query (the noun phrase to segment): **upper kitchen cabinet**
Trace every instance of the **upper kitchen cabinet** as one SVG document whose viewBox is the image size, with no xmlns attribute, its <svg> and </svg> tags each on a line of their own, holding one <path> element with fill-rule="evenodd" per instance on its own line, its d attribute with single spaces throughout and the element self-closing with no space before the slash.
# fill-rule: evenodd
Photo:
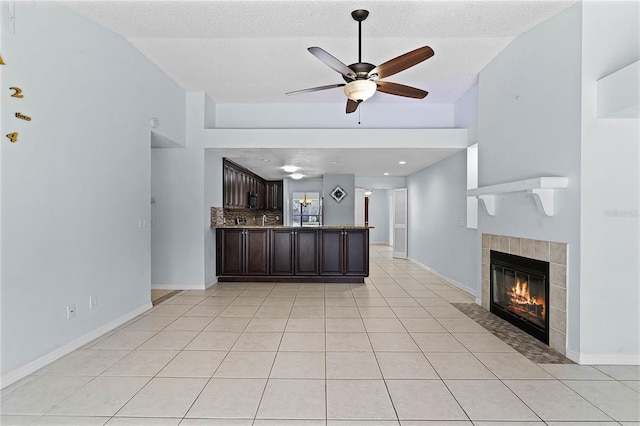
<svg viewBox="0 0 640 426">
<path fill-rule="evenodd" d="M 267 182 L 261 177 L 247 169 L 225 158 L 223 160 L 223 207 L 227 209 L 240 209 L 251 208 L 273 210 L 277 210 L 282 209 L 282 181 L 271 181 Z M 257 194 L 257 203 L 254 207 L 249 205 L 249 193 L 253 193 Z"/>
<path fill-rule="evenodd" d="M 266 181 L 265 184 L 265 209 L 270 210 L 283 210 L 283 181 Z"/>
</svg>

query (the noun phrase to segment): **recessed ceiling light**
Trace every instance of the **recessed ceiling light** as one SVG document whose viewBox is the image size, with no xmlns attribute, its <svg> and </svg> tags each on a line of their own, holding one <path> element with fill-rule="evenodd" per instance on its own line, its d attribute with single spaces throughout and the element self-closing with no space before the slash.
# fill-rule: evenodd
<svg viewBox="0 0 640 426">
<path fill-rule="evenodd" d="M 387 172 L 382 173 L 386 176 L 387 176 L 390 174 Z"/>
<path fill-rule="evenodd" d="M 270 162 L 270 159 L 263 159 L 260 161 L 265 162 Z"/>
<path fill-rule="evenodd" d="M 339 162 L 335 160 L 334 160 L 330 162 L 332 163 L 330 164 L 336 164 Z"/>
<path fill-rule="evenodd" d="M 296 166 L 290 165 L 286 165 L 282 167 L 283 170 L 288 173 L 292 173 L 296 172 L 299 168 Z"/>
<path fill-rule="evenodd" d="M 402 165 L 406 164 L 406 161 L 399 161 L 399 164 Z"/>
<path fill-rule="evenodd" d="M 290 175 L 291 178 L 297 180 L 301 179 L 303 176 L 302 174 L 298 173 L 294 173 Z"/>
</svg>

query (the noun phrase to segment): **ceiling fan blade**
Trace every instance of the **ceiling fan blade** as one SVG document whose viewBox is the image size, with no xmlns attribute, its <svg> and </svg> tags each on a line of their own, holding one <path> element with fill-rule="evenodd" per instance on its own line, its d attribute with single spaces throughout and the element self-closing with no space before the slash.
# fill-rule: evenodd
<svg viewBox="0 0 640 426">
<path fill-rule="evenodd" d="M 336 58 L 324 50 L 318 47 L 311 47 L 307 50 L 328 66 L 339 73 L 348 78 L 353 79 L 356 77 L 356 73 L 352 70 L 346 65 Z"/>
<path fill-rule="evenodd" d="M 381 81 L 377 81 L 377 91 L 389 94 L 406 97 L 421 99 L 427 96 L 428 92 L 421 89 L 416 88 L 396 83 Z"/>
<path fill-rule="evenodd" d="M 378 79 L 384 78 L 390 76 L 415 65 L 433 56 L 435 52 L 428 46 L 424 46 L 390 60 L 376 67 L 369 72 L 368 76 Z M 377 74 L 377 78 L 373 76 Z"/>
<path fill-rule="evenodd" d="M 346 112 L 347 114 L 352 113 L 356 111 L 359 105 L 359 103 L 350 99 L 347 99 L 346 110 Z"/>
<path fill-rule="evenodd" d="M 290 92 L 285 93 L 285 95 L 293 95 L 303 93 L 312 92 L 330 89 L 340 87 L 346 86 L 346 82 L 341 84 L 335 84 L 316 87 L 298 90 Z"/>
</svg>

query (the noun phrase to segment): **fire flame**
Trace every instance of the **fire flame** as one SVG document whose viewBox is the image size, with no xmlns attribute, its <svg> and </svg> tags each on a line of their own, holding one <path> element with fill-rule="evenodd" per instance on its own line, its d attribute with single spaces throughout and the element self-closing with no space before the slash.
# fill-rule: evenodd
<svg viewBox="0 0 640 426">
<path fill-rule="evenodd" d="M 536 298 L 530 296 L 528 285 L 527 281 L 521 281 L 519 277 L 516 280 L 514 292 L 518 303 L 537 304 Z"/>
</svg>

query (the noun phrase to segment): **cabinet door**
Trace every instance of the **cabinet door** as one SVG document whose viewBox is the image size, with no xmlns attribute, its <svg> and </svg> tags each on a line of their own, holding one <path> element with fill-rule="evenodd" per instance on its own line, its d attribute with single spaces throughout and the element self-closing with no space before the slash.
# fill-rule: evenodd
<svg viewBox="0 0 640 426">
<path fill-rule="evenodd" d="M 346 229 L 344 235 L 345 263 L 345 275 L 364 276 L 368 276 L 369 266 L 369 233 L 368 229 Z"/>
<path fill-rule="evenodd" d="M 269 271 L 269 234 L 268 229 L 250 229 L 245 230 L 246 252 L 246 275 L 268 275 Z"/>
<path fill-rule="evenodd" d="M 240 187 L 242 184 L 242 182 L 240 182 L 240 172 L 232 168 L 233 172 L 233 202 L 232 204 L 234 208 L 236 208 L 240 207 Z"/>
<path fill-rule="evenodd" d="M 272 229 L 271 232 L 271 275 L 294 275 L 294 232 L 290 229 Z"/>
<path fill-rule="evenodd" d="M 218 275 L 244 275 L 244 230 L 240 229 L 217 229 L 217 245 Z"/>
<path fill-rule="evenodd" d="M 274 183 L 272 182 L 267 182 L 265 185 L 265 208 L 271 210 L 273 209 L 274 200 L 273 197 L 273 191 Z"/>
<path fill-rule="evenodd" d="M 276 183 L 274 190 L 275 191 L 273 209 L 276 210 L 280 210 L 284 209 L 283 198 L 283 183 L 284 182 L 280 181 Z"/>
<path fill-rule="evenodd" d="M 320 239 L 321 246 L 320 267 L 320 275 L 344 275 L 344 230 L 340 229 L 333 230 L 325 229 L 319 231 L 321 236 Z"/>
<path fill-rule="evenodd" d="M 258 196 L 258 207 L 261 210 L 269 209 L 266 203 L 265 194 L 265 186 L 264 182 L 260 181 L 258 181 L 258 190 L 257 188 Z"/>
<path fill-rule="evenodd" d="M 318 261 L 318 231 L 314 229 L 307 230 L 305 229 L 294 230 L 295 242 L 295 275 L 318 275 L 319 270 Z"/>
<path fill-rule="evenodd" d="M 275 181 L 273 182 L 267 182 L 265 185 L 265 199 L 266 197 L 265 208 L 271 210 L 277 210 L 282 209 L 282 182 Z"/>
<path fill-rule="evenodd" d="M 229 168 L 225 165 L 223 168 L 223 206 L 224 208 L 228 208 L 230 204 L 229 202 L 230 184 L 229 172 Z"/>
</svg>

